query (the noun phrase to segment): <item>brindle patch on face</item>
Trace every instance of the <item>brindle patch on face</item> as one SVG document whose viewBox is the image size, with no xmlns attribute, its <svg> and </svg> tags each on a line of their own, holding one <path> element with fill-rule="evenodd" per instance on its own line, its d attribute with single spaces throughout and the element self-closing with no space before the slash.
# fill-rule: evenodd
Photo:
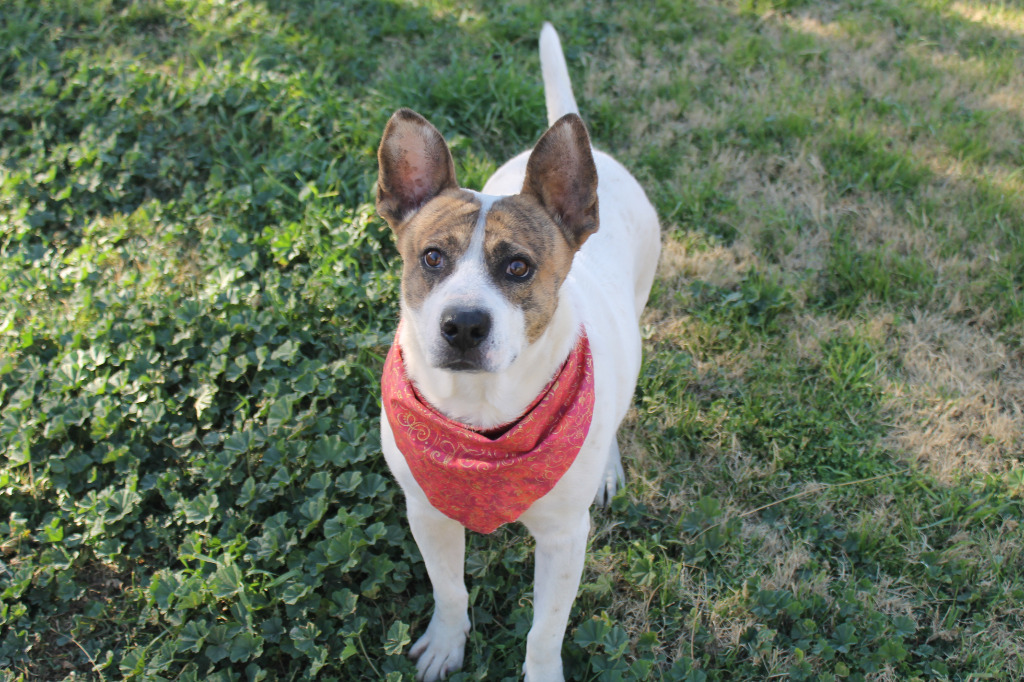
<svg viewBox="0 0 1024 682">
<path fill-rule="evenodd" d="M 547 327 L 557 307 L 559 290 L 571 267 L 574 251 L 550 216 L 534 198 L 523 195 L 515 195 L 498 200 L 487 213 L 484 245 L 486 261 L 493 281 L 509 301 L 523 311 L 525 320 L 525 332 L 529 343 L 536 341 Z M 527 278 L 520 280 L 506 273 L 509 263 L 517 259 L 525 260 L 533 271 Z"/>
<path fill-rule="evenodd" d="M 445 190 L 426 204 L 403 225 L 397 244 L 403 263 L 402 294 L 405 301 L 412 309 L 418 309 L 428 294 L 453 271 L 458 260 L 468 248 L 480 212 L 480 203 L 471 193 L 461 189 Z M 437 249 L 444 257 L 444 266 L 436 270 L 426 268 L 421 259 L 427 249 Z"/>
</svg>

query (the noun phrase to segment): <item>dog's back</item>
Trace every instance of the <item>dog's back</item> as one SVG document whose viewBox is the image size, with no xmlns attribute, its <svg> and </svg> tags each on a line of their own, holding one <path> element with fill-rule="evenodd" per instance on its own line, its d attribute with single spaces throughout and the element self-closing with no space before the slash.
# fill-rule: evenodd
<svg viewBox="0 0 1024 682">
<path fill-rule="evenodd" d="M 641 341 L 638 324 L 655 276 L 660 249 L 660 228 L 656 212 L 639 183 L 619 162 L 604 152 L 592 150 L 598 178 L 599 227 L 576 254 L 560 295 L 570 301 L 590 337 L 594 358 L 598 390 L 608 396 L 595 411 L 595 424 L 602 421 L 613 434 L 628 410 L 641 366 Z M 558 34 L 549 23 L 545 23 L 540 36 L 540 55 L 549 123 L 578 111 Z M 522 189 L 531 150 L 527 150 L 502 165 L 481 190 L 487 194 L 515 194 Z M 609 494 L 616 486 L 615 482 L 606 480 Z"/>
<path fill-rule="evenodd" d="M 598 175 L 599 228 L 576 254 L 570 274 L 563 289 L 563 295 L 580 297 L 577 304 L 583 313 L 583 322 L 597 337 L 610 335 L 620 337 L 609 345 L 618 349 L 616 363 L 622 376 L 615 383 L 621 393 L 631 395 L 639 368 L 639 339 L 635 325 L 645 306 L 655 275 L 660 249 L 660 229 L 657 215 L 640 184 L 623 166 L 608 154 L 595 149 L 593 155 Z M 549 126 L 566 114 L 579 113 L 558 34 L 550 23 L 545 23 L 541 31 L 539 46 Z M 514 194 L 521 190 L 531 150 L 527 150 L 505 163 L 488 181 L 482 191 L 488 194 Z M 624 416 L 624 405 L 618 418 Z"/>
</svg>

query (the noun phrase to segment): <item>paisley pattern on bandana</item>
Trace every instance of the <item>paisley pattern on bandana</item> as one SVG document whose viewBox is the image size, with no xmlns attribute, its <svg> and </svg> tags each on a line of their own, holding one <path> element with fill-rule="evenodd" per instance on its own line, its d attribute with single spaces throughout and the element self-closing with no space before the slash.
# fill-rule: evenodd
<svg viewBox="0 0 1024 682">
<path fill-rule="evenodd" d="M 559 372 L 520 418 L 508 424 L 480 431 L 446 418 L 420 397 L 406 374 L 397 336 L 387 356 L 382 381 L 383 406 L 398 447 L 404 455 L 415 478 L 434 507 L 473 531 L 488 534 L 503 524 L 517 520 L 534 502 L 551 490 L 574 461 L 589 431 L 594 409 L 594 372 L 589 343 L 584 331 Z"/>
</svg>

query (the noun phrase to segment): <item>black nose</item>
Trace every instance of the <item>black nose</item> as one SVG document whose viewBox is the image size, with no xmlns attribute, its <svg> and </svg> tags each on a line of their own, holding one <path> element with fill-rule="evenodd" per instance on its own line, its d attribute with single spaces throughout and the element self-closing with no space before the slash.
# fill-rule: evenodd
<svg viewBox="0 0 1024 682">
<path fill-rule="evenodd" d="M 456 309 L 451 309 L 444 312 L 441 317 L 440 330 L 443 337 L 453 347 L 463 352 L 476 347 L 487 337 L 491 326 L 491 317 L 487 312 L 475 309 L 466 310 Z"/>
</svg>

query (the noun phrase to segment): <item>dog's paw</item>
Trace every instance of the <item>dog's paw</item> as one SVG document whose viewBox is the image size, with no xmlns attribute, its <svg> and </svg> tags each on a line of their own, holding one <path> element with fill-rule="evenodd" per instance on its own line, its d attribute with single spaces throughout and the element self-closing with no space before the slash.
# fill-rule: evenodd
<svg viewBox="0 0 1024 682">
<path fill-rule="evenodd" d="M 595 497 L 594 503 L 598 506 L 603 508 L 607 507 L 620 487 L 624 486 L 625 480 L 624 470 L 621 463 L 621 458 L 617 440 L 613 439 L 604 472 Z"/>
<path fill-rule="evenodd" d="M 560 656 L 555 656 L 554 658 L 543 663 L 535 662 L 531 665 L 529 658 L 523 665 L 524 682 L 564 682 L 563 668 Z"/>
<path fill-rule="evenodd" d="M 463 622 L 454 625 L 443 623 L 435 612 L 426 631 L 411 649 L 409 655 L 417 664 L 416 681 L 421 682 L 433 682 L 444 678 L 462 667 L 464 656 L 465 644 L 470 626 L 469 617 L 463 614 Z"/>
</svg>

